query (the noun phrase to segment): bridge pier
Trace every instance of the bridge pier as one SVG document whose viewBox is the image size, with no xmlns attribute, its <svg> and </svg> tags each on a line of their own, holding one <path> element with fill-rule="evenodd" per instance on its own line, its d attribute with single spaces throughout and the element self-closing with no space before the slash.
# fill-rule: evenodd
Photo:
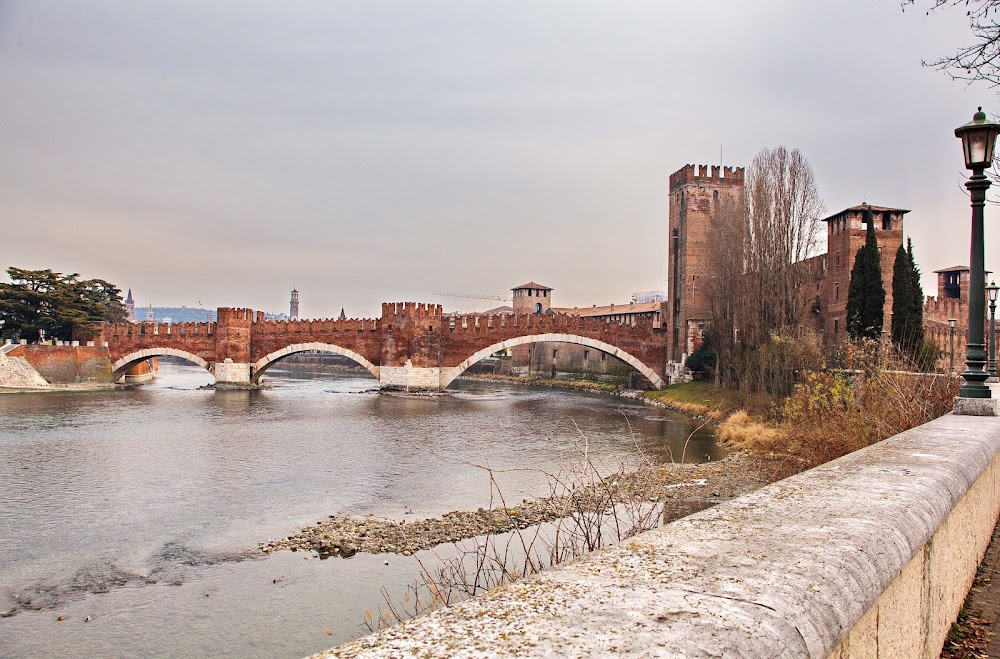
<svg viewBox="0 0 1000 659">
<path fill-rule="evenodd" d="M 392 391 L 444 391 L 442 380 L 442 369 L 437 367 L 414 367 L 411 360 L 406 360 L 405 365 L 401 367 L 387 366 L 383 365 L 379 369 L 379 381 L 380 389 Z"/>
<path fill-rule="evenodd" d="M 227 357 L 223 362 L 218 362 L 214 364 L 212 370 L 216 381 L 214 386 L 218 389 L 242 389 L 251 388 L 251 364 L 247 363 L 237 363 Z"/>
</svg>

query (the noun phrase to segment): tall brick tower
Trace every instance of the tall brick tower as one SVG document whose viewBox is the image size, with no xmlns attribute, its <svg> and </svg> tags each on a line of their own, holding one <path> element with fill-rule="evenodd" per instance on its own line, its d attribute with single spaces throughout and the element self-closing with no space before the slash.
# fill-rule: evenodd
<svg viewBox="0 0 1000 659">
<path fill-rule="evenodd" d="M 727 198 L 739 202 L 744 184 L 744 168 L 719 166 L 697 166 L 689 164 L 669 176 L 668 301 L 670 311 L 667 315 L 670 340 L 669 360 L 679 362 L 700 344 L 701 333 L 711 316 L 706 286 L 711 275 L 708 254 L 714 220 L 720 201 Z"/>
<path fill-rule="evenodd" d="M 297 320 L 299 317 L 299 292 L 293 287 L 291 294 L 289 318 L 292 320 Z"/>
<path fill-rule="evenodd" d="M 824 320 L 823 339 L 825 345 L 832 346 L 846 338 L 846 307 L 851 273 L 857 252 L 864 244 L 866 239 L 865 212 L 870 212 L 880 253 L 883 285 L 886 293 L 883 326 L 886 332 L 891 330 L 892 302 L 892 280 L 896 253 L 903 240 L 903 217 L 909 210 L 861 204 L 841 211 L 823 220 L 827 225 L 826 275 L 823 280 L 822 311 Z"/>
</svg>

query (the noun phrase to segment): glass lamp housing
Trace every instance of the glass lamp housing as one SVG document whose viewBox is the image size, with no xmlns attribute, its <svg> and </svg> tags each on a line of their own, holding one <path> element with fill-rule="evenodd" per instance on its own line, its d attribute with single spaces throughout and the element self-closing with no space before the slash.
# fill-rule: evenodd
<svg viewBox="0 0 1000 659">
<path fill-rule="evenodd" d="M 985 114 L 980 107 L 974 116 L 972 121 L 961 126 L 955 130 L 955 135 L 962 140 L 964 158 L 966 167 L 971 170 L 981 170 L 989 167 L 992 163 L 997 132 L 1000 128 L 1000 124 L 988 121 Z"/>
</svg>

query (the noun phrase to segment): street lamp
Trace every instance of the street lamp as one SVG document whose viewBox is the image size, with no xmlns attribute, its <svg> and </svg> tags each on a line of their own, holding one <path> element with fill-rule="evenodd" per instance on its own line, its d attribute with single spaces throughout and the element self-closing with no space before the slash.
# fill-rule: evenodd
<svg viewBox="0 0 1000 659">
<path fill-rule="evenodd" d="M 949 374 L 954 374 L 954 358 L 955 336 L 957 320 L 956 318 L 950 318 L 948 321 L 950 329 L 950 359 Z"/>
<path fill-rule="evenodd" d="M 990 378 L 997 378 L 996 360 L 995 319 L 996 304 L 1000 288 L 995 283 L 991 281 L 990 285 L 985 287 L 989 301 L 990 315 L 989 340 L 989 362 L 988 369 Z"/>
<path fill-rule="evenodd" d="M 980 107 L 970 122 L 956 129 L 954 134 L 962 140 L 965 166 L 974 172 L 965 185 L 970 192 L 972 211 L 972 223 L 970 261 L 969 315 L 966 360 L 966 370 L 961 374 L 965 381 L 959 389 L 959 398 L 991 398 L 990 388 L 985 384 L 988 374 L 984 368 L 987 362 L 985 348 L 982 342 L 984 337 L 984 290 L 985 278 L 983 212 L 987 190 L 991 184 L 983 172 L 991 165 L 997 133 L 1000 125 L 989 121 Z"/>
</svg>

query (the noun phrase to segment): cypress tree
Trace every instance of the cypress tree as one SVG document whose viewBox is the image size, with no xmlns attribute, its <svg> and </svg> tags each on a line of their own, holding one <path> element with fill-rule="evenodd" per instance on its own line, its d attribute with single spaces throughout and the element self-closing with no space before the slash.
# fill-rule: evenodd
<svg viewBox="0 0 1000 659">
<path fill-rule="evenodd" d="M 925 338 L 923 322 L 923 313 L 924 297 L 920 279 L 920 272 L 913 257 L 912 241 L 908 237 L 907 244 L 907 255 L 910 272 L 909 281 L 910 289 L 909 294 L 910 314 L 912 355 L 916 358 L 922 349 Z"/>
<path fill-rule="evenodd" d="M 912 271 L 908 253 L 906 247 L 901 243 L 895 256 L 893 272 L 892 287 L 893 299 L 891 333 L 893 344 L 906 355 L 913 355 L 911 335 L 913 324 L 911 313 L 912 305 L 910 300 L 912 288 L 911 281 Z"/>
<path fill-rule="evenodd" d="M 874 227 L 874 221 L 870 210 L 865 210 L 864 215 L 867 226 L 865 245 L 858 250 L 851 273 L 847 304 L 847 329 L 852 338 L 867 338 L 876 339 L 880 338 L 883 325 L 885 291 L 882 281 L 880 257 Z"/>
<path fill-rule="evenodd" d="M 894 343 L 900 350 L 913 359 L 918 359 L 924 340 L 923 315 L 923 294 L 920 282 L 920 273 L 913 258 L 912 241 L 908 239 L 906 246 L 901 245 L 896 255 L 893 278 L 893 296 L 892 339 Z"/>
</svg>

